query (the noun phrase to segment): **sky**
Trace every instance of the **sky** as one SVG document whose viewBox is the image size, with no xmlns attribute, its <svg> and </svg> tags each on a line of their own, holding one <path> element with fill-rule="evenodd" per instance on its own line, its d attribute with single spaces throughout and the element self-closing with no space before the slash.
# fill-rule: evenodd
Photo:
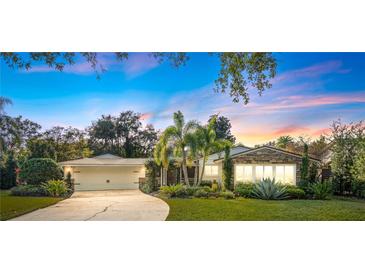
<svg viewBox="0 0 365 274">
<path fill-rule="evenodd" d="M 6 112 L 13 116 L 21 115 L 40 124 L 45 129 L 55 126 L 71 126 L 83 129 L 103 114 L 117 115 L 121 111 L 131 110 L 141 113 L 143 124 L 152 124 L 158 129 L 162 130 L 172 123 L 172 114 L 179 109 L 183 112 L 186 120 L 195 119 L 205 124 L 210 115 L 218 113 L 229 118 L 232 124 L 232 132 L 240 143 L 250 146 L 265 143 L 283 135 L 304 136 L 314 139 L 327 132 L 332 121 L 339 119 L 346 123 L 353 122 L 365 119 L 365 53 L 274 53 L 278 63 L 277 75 L 272 81 L 273 87 L 259 96 L 255 90 L 250 90 L 250 101 L 248 105 L 233 103 L 228 94 L 215 93 L 213 89 L 220 68 L 218 57 L 204 53 L 189 53 L 190 58 L 186 66 L 177 68 L 166 62 L 160 64 L 147 53 L 130 53 L 128 60 L 121 63 L 116 61 L 111 53 L 99 53 L 100 64 L 106 69 L 99 79 L 88 63 L 82 61 L 72 66 L 67 66 L 63 72 L 57 72 L 43 64 L 36 64 L 28 71 L 8 68 L 1 60 L 0 94 L 13 100 L 13 106 L 6 106 Z"/>
</svg>

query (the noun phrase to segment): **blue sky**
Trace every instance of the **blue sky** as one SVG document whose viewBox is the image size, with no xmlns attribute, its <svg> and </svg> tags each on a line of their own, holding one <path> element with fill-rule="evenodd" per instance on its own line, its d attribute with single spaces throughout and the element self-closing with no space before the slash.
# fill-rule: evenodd
<svg viewBox="0 0 365 274">
<path fill-rule="evenodd" d="M 180 109 L 188 119 L 195 119 L 205 123 L 210 115 L 217 113 L 227 116 L 232 122 L 232 130 L 238 140 L 248 145 L 259 144 L 287 134 L 295 136 L 304 135 L 315 138 L 325 131 L 333 120 L 340 118 L 345 122 L 357 121 L 365 118 L 365 53 L 275 53 L 278 63 L 278 75 L 273 81 L 273 88 L 265 92 L 261 98 L 255 91 L 250 91 L 251 101 L 247 106 L 233 103 L 228 95 L 214 93 L 213 87 L 219 68 L 218 59 L 205 53 L 191 53 L 189 61 L 185 67 L 175 68 L 168 63 L 159 64 L 146 53 L 131 53 L 128 61 L 117 63 L 108 53 L 101 53 L 100 59 L 107 72 L 103 73 L 99 81 L 88 64 L 82 62 L 66 68 L 64 72 L 56 72 L 42 64 L 35 64 L 30 71 L 12 70 L 1 62 L 1 95 L 11 98 L 15 104 L 6 108 L 7 113 L 11 115 L 21 115 L 42 125 L 44 129 L 57 125 L 84 128 L 103 114 L 117 114 L 121 111 L 132 110 L 143 114 L 143 124 L 151 123 L 159 130 L 172 123 L 172 113 Z"/>
</svg>

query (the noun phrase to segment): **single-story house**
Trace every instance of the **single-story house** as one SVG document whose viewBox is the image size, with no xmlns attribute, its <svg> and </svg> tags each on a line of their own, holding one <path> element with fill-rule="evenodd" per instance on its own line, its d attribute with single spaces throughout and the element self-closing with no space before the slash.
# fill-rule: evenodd
<svg viewBox="0 0 365 274">
<path fill-rule="evenodd" d="M 284 150 L 268 146 L 263 146 L 255 148 L 250 148 L 242 146 L 231 149 L 230 155 L 233 161 L 234 167 L 234 184 L 242 182 L 257 182 L 264 178 L 274 178 L 278 182 L 296 185 L 300 179 L 300 172 L 302 157 L 302 155 Z M 221 183 L 222 181 L 222 170 L 224 155 L 224 153 L 217 153 L 209 156 L 203 177 L 204 180 L 215 180 Z M 321 160 L 311 157 L 310 156 L 310 161 L 320 164 Z"/>
<path fill-rule="evenodd" d="M 144 165 L 147 158 L 123 158 L 110 154 L 106 154 L 90 158 L 85 158 L 58 163 L 63 167 L 65 175 L 70 172 L 74 182 L 75 190 L 99 190 L 122 189 L 138 189 L 140 180 L 145 177 L 145 169 Z"/>
<path fill-rule="evenodd" d="M 123 158 L 109 154 L 105 154 L 91 158 L 86 158 L 62 162 L 59 164 L 64 168 L 65 176 L 69 171 L 74 181 L 75 190 L 99 190 L 122 189 L 138 189 L 139 182 L 143 181 L 145 177 L 145 169 L 144 165 L 148 158 Z M 230 155 L 233 161 L 234 167 L 234 184 L 242 182 L 256 182 L 264 178 L 275 178 L 276 181 L 288 184 L 298 184 L 300 177 L 300 171 L 302 155 L 269 146 L 264 146 L 256 148 L 251 148 L 243 146 L 238 146 L 231 149 Z M 216 181 L 222 184 L 222 169 L 224 156 L 224 152 L 211 154 L 207 160 L 203 177 L 203 180 Z M 200 176 L 203 169 L 201 159 L 196 165 L 189 168 L 188 172 L 190 181 L 192 181 L 195 173 L 194 169 L 197 168 Z M 174 171 L 178 174 L 167 178 L 181 178 L 181 171 Z M 310 161 L 320 163 L 319 159 L 310 157 Z"/>
</svg>

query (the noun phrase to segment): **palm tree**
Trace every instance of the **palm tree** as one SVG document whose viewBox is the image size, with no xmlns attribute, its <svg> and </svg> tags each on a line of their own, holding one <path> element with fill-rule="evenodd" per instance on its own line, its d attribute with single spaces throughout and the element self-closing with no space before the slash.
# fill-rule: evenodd
<svg viewBox="0 0 365 274">
<path fill-rule="evenodd" d="M 154 151 L 154 159 L 156 163 L 160 166 L 162 166 L 161 176 L 162 180 L 161 185 L 167 182 L 167 172 L 169 165 L 169 151 L 166 140 L 165 138 L 160 138 L 159 142 L 157 143 L 155 148 Z"/>
<path fill-rule="evenodd" d="M 202 169 L 198 183 L 199 184 L 201 183 L 204 173 L 205 169 L 205 165 L 208 157 L 211 153 L 213 153 L 222 149 L 226 146 L 231 146 L 231 142 L 227 140 L 223 139 L 217 139 L 214 127 L 216 120 L 216 116 L 214 116 L 209 122 L 206 126 L 201 126 L 198 128 L 196 133 L 199 140 L 199 144 L 198 144 L 200 152 L 202 156 Z"/>
<path fill-rule="evenodd" d="M 3 114 L 4 112 L 5 106 L 8 105 L 12 105 L 12 100 L 8 98 L 1 96 L 0 97 L 0 114 Z"/>
<path fill-rule="evenodd" d="M 173 147 L 173 153 L 175 157 L 181 157 L 182 161 L 181 162 L 185 184 L 189 185 L 188 175 L 187 168 L 187 164 L 188 146 L 191 136 L 192 132 L 198 127 L 198 123 L 195 121 L 190 121 L 185 124 L 184 116 L 180 110 L 173 115 L 174 125 L 167 127 L 161 136 L 155 151 L 156 155 L 155 159 L 167 160 L 168 156 L 167 152 L 169 147 Z"/>
<path fill-rule="evenodd" d="M 276 144 L 277 147 L 279 148 L 286 149 L 289 145 L 293 143 L 294 140 L 293 139 L 291 136 L 287 135 L 288 136 L 281 136 L 277 139 Z"/>
</svg>

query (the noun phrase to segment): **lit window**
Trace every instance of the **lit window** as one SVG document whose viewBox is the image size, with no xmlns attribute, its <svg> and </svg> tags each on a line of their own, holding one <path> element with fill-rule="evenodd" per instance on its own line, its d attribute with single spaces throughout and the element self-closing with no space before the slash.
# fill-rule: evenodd
<svg viewBox="0 0 365 274">
<path fill-rule="evenodd" d="M 256 172 L 256 181 L 260 181 L 264 178 L 264 174 L 263 170 L 264 166 L 256 166 L 255 170 Z"/>
<path fill-rule="evenodd" d="M 236 168 L 235 177 L 236 175 L 236 181 L 239 182 L 243 182 L 244 174 L 244 166 L 240 165 L 237 165 Z"/>
<path fill-rule="evenodd" d="M 288 165 L 286 166 L 285 167 L 285 184 L 293 184 L 294 182 L 294 166 L 290 166 Z"/>
<path fill-rule="evenodd" d="M 252 166 L 248 165 L 243 167 L 243 182 L 252 182 L 253 180 L 253 175 Z"/>
<path fill-rule="evenodd" d="M 285 181 L 285 179 L 284 166 L 276 166 L 275 169 L 276 169 L 275 176 L 275 181 L 279 183 L 284 183 Z"/>
<path fill-rule="evenodd" d="M 218 166 L 207 165 L 205 168 L 204 175 L 207 176 L 217 176 L 218 174 Z"/>
<path fill-rule="evenodd" d="M 267 178 L 272 179 L 273 177 L 273 167 L 271 166 L 264 166 L 264 178 Z"/>
</svg>

